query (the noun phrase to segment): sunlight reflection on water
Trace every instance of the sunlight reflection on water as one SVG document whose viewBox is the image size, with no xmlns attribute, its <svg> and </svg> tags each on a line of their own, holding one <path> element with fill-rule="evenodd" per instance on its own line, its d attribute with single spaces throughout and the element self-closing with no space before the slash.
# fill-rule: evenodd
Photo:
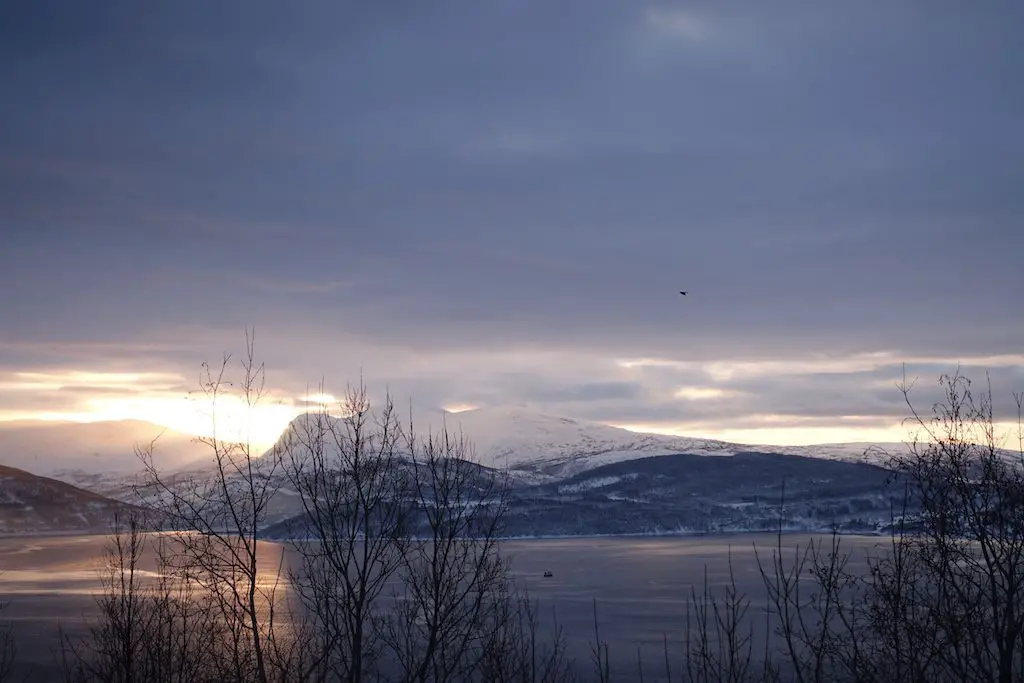
<svg viewBox="0 0 1024 683">
<path fill-rule="evenodd" d="M 755 543 L 763 560 L 770 559 L 776 538 L 770 534 L 740 534 L 714 537 L 638 538 L 571 538 L 503 541 L 502 554 L 509 558 L 516 583 L 541 603 L 542 617 L 549 623 L 553 611 L 566 635 L 570 655 L 586 662 L 594 632 L 593 611 L 596 599 L 603 638 L 615 644 L 635 662 L 639 647 L 645 663 L 661 661 L 663 639 L 667 637 L 674 653 L 682 640 L 691 588 L 701 592 L 705 575 L 712 587 L 721 587 L 728 581 L 730 552 L 738 588 L 752 597 L 751 614 L 763 614 L 763 586 L 754 552 Z M 0 594 L 13 596 L 5 617 L 17 619 L 21 633 L 36 634 L 32 640 L 42 644 L 57 622 L 80 619 L 96 612 L 93 595 L 101 589 L 102 552 L 107 540 L 102 537 L 23 538 L 0 539 Z M 263 568 L 260 586 L 270 589 L 277 580 L 285 544 L 261 543 L 258 550 Z M 884 537 L 843 537 L 842 547 L 861 559 L 864 553 L 888 542 Z M 787 556 L 795 544 L 804 545 L 815 536 L 796 534 L 784 538 Z M 151 555 L 142 566 L 145 577 L 156 578 L 156 566 Z M 279 599 L 285 599 L 287 580 L 281 579 Z"/>
</svg>

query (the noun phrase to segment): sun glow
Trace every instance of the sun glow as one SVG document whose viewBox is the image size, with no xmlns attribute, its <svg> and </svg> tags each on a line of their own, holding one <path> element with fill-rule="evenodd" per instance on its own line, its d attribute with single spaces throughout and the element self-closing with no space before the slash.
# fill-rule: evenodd
<svg viewBox="0 0 1024 683">
<path fill-rule="evenodd" d="M 24 394 L 26 408 L 13 411 L 0 411 L 0 421 L 19 420 L 58 421 L 84 423 L 127 420 L 145 421 L 188 435 L 248 443 L 253 451 L 261 452 L 273 445 L 291 420 L 306 409 L 309 404 L 325 404 L 336 400 L 332 395 L 322 393 L 305 396 L 304 401 L 268 395 L 250 407 L 238 394 L 219 395 L 214 405 L 203 394 L 183 395 L 187 380 L 178 374 L 154 372 L 105 372 L 61 369 L 52 371 L 29 371 L 0 374 L 0 389 Z M 32 411 L 26 407 L 42 396 L 60 400 L 59 407 Z"/>
<path fill-rule="evenodd" d="M 456 403 L 444 406 L 443 405 L 443 410 L 449 413 L 455 414 L 473 410 L 480 408 L 476 405 L 467 403 Z"/>
<path fill-rule="evenodd" d="M 303 408 L 283 402 L 258 404 L 252 408 L 237 398 L 219 398 L 215 409 L 198 401 L 172 396 L 137 396 L 133 397 L 106 397 L 87 399 L 81 409 L 61 411 L 6 411 L 0 417 L 0 421 L 29 421 L 89 423 L 109 421 L 136 420 L 148 422 L 191 436 L 245 443 L 258 454 L 272 447 L 292 419 L 303 412 Z"/>
<path fill-rule="evenodd" d="M 336 405 L 340 403 L 342 400 L 330 393 L 324 393 L 320 392 L 303 396 L 300 400 L 307 403 L 317 404 L 323 406 Z"/>
<path fill-rule="evenodd" d="M 173 374 L 140 372 L 136 373 L 118 372 L 97 372 L 72 370 L 56 372 L 14 372 L 0 379 L 0 389 L 15 391 L 56 391 L 86 388 L 103 391 L 123 389 L 131 391 L 143 386 L 154 388 L 167 388 L 181 382 L 181 377 Z"/>
<path fill-rule="evenodd" d="M 271 447 L 291 420 L 302 412 L 302 408 L 282 402 L 261 402 L 253 406 L 247 405 L 240 397 L 226 396 L 218 398 L 215 405 L 205 401 L 171 397 L 109 397 L 93 398 L 88 401 L 92 421 L 132 419 L 144 420 L 191 435 L 248 443 L 257 451 Z"/>
<path fill-rule="evenodd" d="M 707 400 L 723 398 L 735 395 L 737 392 L 711 387 L 685 386 L 676 390 L 673 395 L 677 398 L 685 400 Z"/>
</svg>

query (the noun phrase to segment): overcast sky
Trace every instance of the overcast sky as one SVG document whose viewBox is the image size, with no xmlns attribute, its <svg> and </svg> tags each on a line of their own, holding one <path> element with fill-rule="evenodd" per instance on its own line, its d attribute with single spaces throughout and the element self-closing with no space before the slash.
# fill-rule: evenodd
<svg viewBox="0 0 1024 683">
<path fill-rule="evenodd" d="M 324 376 L 332 392 L 362 373 L 373 390 L 389 389 L 424 406 L 527 404 L 558 414 L 707 435 L 748 428 L 883 429 L 905 414 L 893 385 L 903 362 L 929 386 L 958 361 L 980 379 L 986 368 L 1008 415 L 1012 389 L 1024 389 L 1024 191 L 1024 54 L 1019 47 L 1024 5 L 1017 1 L 693 2 L 504 0 L 343 2 L 28 0 L 0 4 L 0 288 L 0 419 L 89 410 L 135 397 L 178 396 L 193 385 L 200 362 L 244 347 L 244 328 L 253 325 L 272 389 L 293 398 Z M 805 441 L 824 432 L 777 431 L 775 441 Z"/>
</svg>

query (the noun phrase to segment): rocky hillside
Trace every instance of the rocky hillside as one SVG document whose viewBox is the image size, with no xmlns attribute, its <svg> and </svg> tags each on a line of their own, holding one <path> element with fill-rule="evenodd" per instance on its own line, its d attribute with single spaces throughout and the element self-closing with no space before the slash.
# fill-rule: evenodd
<svg viewBox="0 0 1024 683">
<path fill-rule="evenodd" d="M 102 533 L 108 531 L 115 515 L 127 513 L 133 507 L 126 504 L 54 479 L 37 476 L 23 470 L 0 465 L 0 534 L 81 533 Z"/>
</svg>

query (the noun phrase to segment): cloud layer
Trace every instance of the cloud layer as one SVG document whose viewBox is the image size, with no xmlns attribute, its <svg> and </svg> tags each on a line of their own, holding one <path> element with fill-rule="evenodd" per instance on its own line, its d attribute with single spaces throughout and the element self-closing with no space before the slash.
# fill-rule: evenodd
<svg viewBox="0 0 1024 683">
<path fill-rule="evenodd" d="M 79 410 L 92 382 L 61 389 L 13 387 L 21 373 L 116 372 L 169 374 L 189 386 L 200 362 L 242 345 L 242 327 L 254 324 L 278 390 L 295 398 L 325 375 L 337 384 L 360 375 L 431 405 L 524 403 L 619 424 L 680 425 L 708 431 L 767 423 L 841 425 L 844 415 L 890 424 L 902 412 L 892 386 L 905 359 L 926 379 L 960 361 L 991 369 L 996 388 L 1019 388 L 1024 318 L 1020 316 L 1024 148 L 1017 27 L 1024 18 L 1020 3 L 864 2 L 838 9 L 805 3 L 529 2 L 401 4 L 223 2 L 207 7 L 105 0 L 94 3 L 13 2 L 0 9 L 0 87 L 7 96 L 0 134 L 0 317 L 3 411 Z M 141 382 L 131 392 L 171 391 Z"/>
</svg>

